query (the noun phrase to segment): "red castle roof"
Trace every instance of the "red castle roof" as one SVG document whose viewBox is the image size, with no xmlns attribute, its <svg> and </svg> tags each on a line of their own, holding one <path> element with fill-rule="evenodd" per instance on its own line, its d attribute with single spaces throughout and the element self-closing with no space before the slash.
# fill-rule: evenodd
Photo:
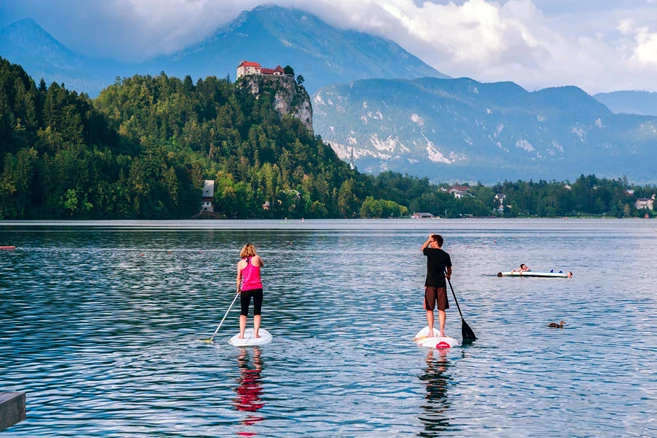
<svg viewBox="0 0 657 438">
<path fill-rule="evenodd" d="M 261 66 L 259 63 L 255 62 L 246 61 L 242 61 L 238 67 L 252 67 L 261 68 Z"/>
<path fill-rule="evenodd" d="M 273 69 L 265 68 L 261 68 L 261 73 L 264 75 L 271 75 L 275 73 L 280 73 L 281 75 L 284 74 L 284 70 L 282 69 L 280 65 Z"/>
</svg>

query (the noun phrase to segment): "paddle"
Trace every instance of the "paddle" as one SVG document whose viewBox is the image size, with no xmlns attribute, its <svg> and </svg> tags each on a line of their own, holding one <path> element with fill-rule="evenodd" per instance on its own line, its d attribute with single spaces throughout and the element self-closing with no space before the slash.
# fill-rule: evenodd
<svg viewBox="0 0 657 438">
<path fill-rule="evenodd" d="M 464 320 L 462 313 L 452 286 L 450 280 L 446 277 L 453 295 L 460 315 L 462 320 L 462 335 L 464 343 L 467 342 L 471 342 L 477 339 L 477 338 L 473 331 Z"/>
<path fill-rule="evenodd" d="M 220 328 L 227 316 L 235 302 L 238 296 L 240 296 L 240 291 L 238 290 L 236 295 L 226 313 L 215 331 L 210 340 L 204 340 L 201 342 L 213 343 L 213 340 Z"/>
</svg>

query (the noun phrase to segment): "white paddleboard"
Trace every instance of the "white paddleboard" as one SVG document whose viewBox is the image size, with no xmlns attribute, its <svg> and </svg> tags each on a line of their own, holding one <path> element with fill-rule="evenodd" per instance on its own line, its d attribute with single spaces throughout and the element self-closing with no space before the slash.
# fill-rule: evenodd
<svg viewBox="0 0 657 438">
<path fill-rule="evenodd" d="M 454 338 L 450 337 L 440 337 L 438 329 L 434 328 L 433 336 L 429 336 L 429 328 L 428 326 L 423 329 L 415 336 L 414 341 L 418 346 L 426 348 L 439 349 L 447 349 L 461 345 L 459 341 Z"/>
<path fill-rule="evenodd" d="M 499 277 L 507 277 L 505 276 L 514 277 L 529 277 L 552 278 L 568 278 L 568 273 L 557 273 L 543 272 L 525 271 L 523 272 L 500 272 L 496 275 Z"/>
<path fill-rule="evenodd" d="M 259 330 L 259 338 L 254 338 L 254 332 L 253 328 L 246 328 L 243 340 L 239 338 L 239 333 L 232 337 L 228 342 L 232 345 L 241 347 L 246 346 L 259 346 L 267 344 L 272 341 L 272 337 L 270 333 L 266 330 L 261 328 Z"/>
</svg>

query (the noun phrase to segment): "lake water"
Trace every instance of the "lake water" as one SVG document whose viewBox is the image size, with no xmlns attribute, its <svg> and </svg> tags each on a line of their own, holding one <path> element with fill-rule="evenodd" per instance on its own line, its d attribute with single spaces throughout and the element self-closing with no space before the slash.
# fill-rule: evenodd
<svg viewBox="0 0 657 438">
<path fill-rule="evenodd" d="M 657 436 L 657 305 L 656 300 L 657 222 L 648 220 L 570 220 L 486 220 L 276 221 L 0 223 L 0 245 L 17 245 L 15 251 L 0 251 L 0 391 L 28 391 L 28 419 L 4 432 L 2 436 L 391 436 Z M 426 323 L 422 306 L 425 261 L 419 249 L 431 231 L 441 233 L 454 264 L 452 283 L 465 318 L 479 338 L 474 344 L 442 353 L 419 349 L 411 339 Z M 238 329 L 238 306 L 234 307 L 212 345 L 200 341 L 210 337 L 234 298 L 236 264 L 242 244 L 254 242 L 265 262 L 263 325 L 275 338 L 270 345 L 239 350 L 226 342 Z M 554 269 L 574 272 L 573 279 L 496 278 L 493 274 L 516 267 L 522 262 L 539 271 Z M 446 332 L 460 340 L 460 320 L 451 293 Z M 549 329 L 548 322 L 566 321 L 565 329 Z"/>
</svg>

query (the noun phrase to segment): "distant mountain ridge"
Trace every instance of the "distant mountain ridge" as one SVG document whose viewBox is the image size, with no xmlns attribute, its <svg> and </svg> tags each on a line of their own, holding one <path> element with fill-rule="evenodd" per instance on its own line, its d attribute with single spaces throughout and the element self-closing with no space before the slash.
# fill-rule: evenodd
<svg viewBox="0 0 657 438">
<path fill-rule="evenodd" d="M 131 76 L 135 74 L 158 74 L 162 71 L 171 76 L 196 78 L 210 76 L 235 78 L 235 71 L 240 61 L 248 59 L 269 67 L 292 65 L 296 73 L 304 76 L 306 88 L 312 93 L 318 88 L 329 84 L 378 77 L 390 78 L 447 77 L 426 64 L 390 40 L 354 31 L 336 29 L 312 14 L 298 10 L 269 5 L 243 12 L 234 20 L 216 31 L 211 37 L 168 56 L 163 56 L 138 64 L 131 64 L 105 59 L 92 59 L 76 53 L 65 47 L 31 19 L 21 20 L 0 30 L 0 56 L 23 66 L 37 81 L 43 77 L 48 82 L 65 83 L 68 87 L 95 96 L 117 76 Z"/>
<path fill-rule="evenodd" d="M 256 61 L 265 66 L 290 65 L 306 79 L 306 86 L 311 93 L 318 88 L 329 84 L 377 77 L 390 78 L 447 77 L 426 64 L 392 41 L 359 32 L 334 28 L 315 16 L 304 11 L 268 5 L 242 12 L 233 22 L 221 28 L 211 37 L 202 42 L 184 49 L 168 57 L 161 57 L 154 61 L 155 65 L 164 64 L 175 75 L 189 74 L 190 69 L 200 76 L 219 75 L 225 71 L 232 77 L 239 62 L 246 59 Z"/>
<path fill-rule="evenodd" d="M 47 32 L 31 19 L 22 19 L 0 30 L 0 56 L 20 65 L 34 77 L 38 80 L 43 77 L 49 82 L 65 83 L 71 88 L 81 91 L 86 91 L 94 94 L 98 93 L 104 84 L 92 71 L 87 58 L 70 50 L 60 43 Z"/>
<path fill-rule="evenodd" d="M 353 158 L 359 170 L 375 173 L 386 170 L 394 170 L 427 177 L 435 181 L 463 180 L 489 183 L 507 179 L 574 179 L 582 173 L 592 173 L 614 177 L 625 175 L 638 181 L 654 181 L 656 164 L 654 159 L 657 142 L 657 118 L 633 115 L 618 115 L 577 87 L 550 88 L 530 93 L 514 83 L 481 83 L 468 78 L 450 79 L 423 78 L 412 80 L 364 80 L 321 88 L 313 97 L 315 131 L 331 144 L 338 155 L 349 162 Z"/>
<path fill-rule="evenodd" d="M 645 91 L 617 91 L 608 93 L 601 93 L 594 95 L 596 99 L 606 105 L 609 109 L 615 113 L 633 114 L 657 116 L 657 93 Z"/>
</svg>

